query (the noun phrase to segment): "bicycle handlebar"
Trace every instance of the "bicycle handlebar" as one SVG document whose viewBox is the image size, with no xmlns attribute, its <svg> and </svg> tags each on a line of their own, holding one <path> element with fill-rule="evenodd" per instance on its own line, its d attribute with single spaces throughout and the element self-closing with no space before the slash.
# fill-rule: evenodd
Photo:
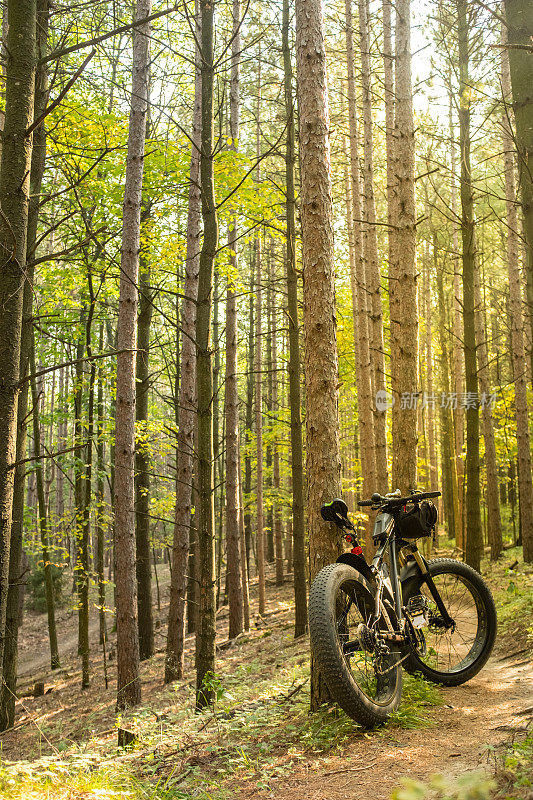
<svg viewBox="0 0 533 800">
<path fill-rule="evenodd" d="M 441 492 L 437 491 L 431 492 L 422 492 L 409 495 L 405 497 L 390 497 L 382 496 L 378 493 L 374 494 L 371 499 L 358 501 L 358 506 L 379 506 L 388 504 L 396 506 L 404 505 L 408 503 L 416 503 L 422 500 L 439 497 L 441 496 Z"/>
</svg>

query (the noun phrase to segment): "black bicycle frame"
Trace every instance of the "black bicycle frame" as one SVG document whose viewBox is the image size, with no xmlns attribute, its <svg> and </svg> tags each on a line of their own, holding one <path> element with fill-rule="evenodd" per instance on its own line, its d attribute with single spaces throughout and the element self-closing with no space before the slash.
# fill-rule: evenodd
<svg viewBox="0 0 533 800">
<path fill-rule="evenodd" d="M 375 616 L 377 621 L 380 615 L 379 611 L 383 590 L 388 596 L 389 601 L 393 603 L 399 633 L 403 616 L 403 610 L 401 584 L 414 575 L 421 575 L 429 590 L 442 617 L 445 628 L 452 627 L 454 623 L 448 612 L 435 584 L 424 559 L 419 552 L 415 541 L 409 544 L 414 561 L 409 563 L 408 567 L 398 571 L 398 544 L 403 548 L 407 543 L 399 537 L 395 528 L 394 516 L 389 511 L 383 510 L 377 516 L 374 523 L 373 540 L 379 545 L 370 565 L 365 559 L 356 541 L 351 537 L 352 543 L 356 545 L 351 552 L 343 553 L 336 562 L 350 564 L 368 580 L 372 582 L 378 580 L 378 575 L 383 575 L 382 570 L 384 555 L 388 548 L 390 559 L 390 575 L 379 580 L 379 591 L 376 600 Z M 390 581 L 390 588 L 386 585 L 387 577 Z"/>
</svg>

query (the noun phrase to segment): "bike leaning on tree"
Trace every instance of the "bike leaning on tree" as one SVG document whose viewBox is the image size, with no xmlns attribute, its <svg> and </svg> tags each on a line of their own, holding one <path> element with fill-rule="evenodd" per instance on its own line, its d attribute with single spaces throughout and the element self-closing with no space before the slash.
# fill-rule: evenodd
<svg viewBox="0 0 533 800">
<path fill-rule="evenodd" d="M 309 626 L 313 654 L 333 698 L 350 717 L 366 728 L 382 724 L 400 703 L 402 686 L 402 667 L 410 673 L 420 673 L 430 681 L 447 686 L 457 686 L 469 680 L 481 670 L 493 649 L 497 625 L 496 609 L 490 590 L 478 572 L 462 562 L 444 558 L 426 560 L 418 549 L 417 540 L 432 535 L 437 521 L 437 509 L 430 499 L 440 496 L 440 492 L 413 492 L 403 498 L 398 490 L 383 496 L 376 492 L 369 500 L 358 501 L 360 506 L 369 506 L 378 512 L 374 523 L 373 540 L 377 548 L 370 564 L 365 559 L 345 502 L 339 498 L 321 507 L 322 518 L 336 524 L 352 548 L 318 573 L 311 587 L 309 599 Z"/>
</svg>

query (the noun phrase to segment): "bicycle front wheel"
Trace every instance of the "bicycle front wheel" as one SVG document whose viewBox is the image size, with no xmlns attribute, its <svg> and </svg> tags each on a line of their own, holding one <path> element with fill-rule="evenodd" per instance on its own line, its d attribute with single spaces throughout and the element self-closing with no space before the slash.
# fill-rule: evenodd
<svg viewBox="0 0 533 800">
<path fill-rule="evenodd" d="M 362 575 L 348 564 L 336 563 L 323 568 L 316 577 L 311 587 L 309 599 L 309 625 L 312 650 L 330 693 L 339 706 L 355 721 L 368 728 L 382 724 L 399 705 L 401 695 L 402 679 L 398 653 L 393 653 L 376 645 L 376 637 L 380 631 L 392 631 L 392 625 L 385 607 L 381 605 L 380 618 L 374 627 L 371 619 L 375 609 L 374 590 Z"/>
<path fill-rule="evenodd" d="M 449 614 L 453 621 L 452 628 L 446 628 L 423 575 L 419 575 L 406 581 L 402 588 L 403 599 L 406 604 L 410 597 L 421 594 L 427 599 L 429 607 L 429 624 L 422 629 L 426 642 L 426 653 L 413 652 L 402 666 L 410 673 L 419 672 L 431 681 L 447 686 L 457 686 L 467 681 L 479 672 L 489 657 L 493 647 L 497 628 L 497 619 L 494 601 L 487 585 L 479 573 L 466 564 L 450 559 L 435 559 L 427 562 L 430 574 Z"/>
</svg>

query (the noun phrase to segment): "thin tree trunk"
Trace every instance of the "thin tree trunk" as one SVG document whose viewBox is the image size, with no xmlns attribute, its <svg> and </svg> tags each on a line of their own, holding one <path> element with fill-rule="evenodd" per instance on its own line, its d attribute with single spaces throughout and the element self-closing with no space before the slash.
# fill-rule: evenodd
<svg viewBox="0 0 533 800">
<path fill-rule="evenodd" d="M 457 197 L 455 172 L 456 154 L 453 118 L 453 99 L 452 90 L 450 86 L 449 122 L 450 134 L 451 191 L 451 209 L 454 220 L 452 241 L 453 255 L 453 386 L 456 399 L 456 407 L 454 411 L 455 435 L 455 469 L 457 477 L 458 509 L 458 514 L 455 519 L 455 533 L 456 545 L 459 549 L 464 550 L 465 542 L 464 530 L 465 510 L 465 485 L 464 474 L 465 466 L 463 454 L 464 436 L 464 411 L 462 403 L 458 399 L 462 397 L 463 389 L 463 374 L 464 354 L 462 346 L 462 309 L 461 270 L 459 260 L 459 249 L 458 226 L 455 221 L 461 219 L 457 214 Z"/>
<path fill-rule="evenodd" d="M 202 214 L 204 233 L 200 256 L 196 329 L 197 360 L 196 365 L 198 408 L 198 509 L 199 609 L 196 642 L 196 708 L 200 709 L 212 702 L 213 688 L 207 679 L 215 666 L 215 623 L 214 518 L 213 412 L 213 381 L 211 327 L 212 297 L 214 264 L 218 240 L 218 228 L 214 188 L 214 142 L 213 119 L 214 63 L 214 6 L 210 0 L 200 0 L 202 23 L 201 54 L 202 91 L 200 180 L 202 189 Z"/>
<path fill-rule="evenodd" d="M 2 141 L 3 148 L 0 172 L 0 204 L 3 220 L 0 232 L 0 256 L 2 263 L 0 282 L 0 360 L 2 366 L 2 380 L 0 384 L 0 664 L 3 671 L 3 662 L 9 577 L 11 531 L 17 431 L 17 404 L 19 389 L 23 297 L 26 253 L 31 162 L 32 154 L 32 138 L 26 136 L 26 130 L 33 120 L 36 58 L 36 0 L 9 0 L 7 8 L 9 26 L 7 48 L 5 119 Z"/>
<path fill-rule="evenodd" d="M 244 630 L 247 631 L 250 629 L 250 615 L 249 594 L 248 571 L 246 558 L 245 535 L 244 514 L 243 493 L 242 482 L 241 465 L 239 460 L 239 527 L 241 568 L 241 577 L 243 597 L 243 618 Z"/>
<path fill-rule="evenodd" d="M 369 24 L 369 0 L 358 0 L 360 40 L 361 70 L 363 97 L 364 155 L 364 225 L 365 270 L 369 294 L 369 304 L 371 315 L 370 349 L 373 378 L 374 395 L 386 392 L 385 378 L 382 299 L 381 294 L 381 276 L 379 266 L 375 200 L 374 196 L 373 133 Z M 386 430 L 386 413 L 377 407 L 375 396 L 372 401 L 376 474 L 376 483 L 374 490 L 385 492 L 388 487 Z"/>
<path fill-rule="evenodd" d="M 250 573 L 250 556 L 252 537 L 252 517 L 250 499 L 252 488 L 252 447 L 254 412 L 253 406 L 254 396 L 254 374 L 255 352 L 254 348 L 255 324 L 255 304 L 254 293 L 255 273 L 253 262 L 250 266 L 250 280 L 248 326 L 246 410 L 245 419 L 245 454 L 244 485 L 243 489 L 247 502 L 244 512 L 245 542 L 246 558 L 248 577 Z"/>
<path fill-rule="evenodd" d="M 474 286 L 476 313 L 475 315 L 478 377 L 482 409 L 482 422 L 485 453 L 487 520 L 488 540 L 491 550 L 491 560 L 497 560 L 501 554 L 503 546 L 502 537 L 502 528 L 499 501 L 498 472 L 497 467 L 494 429 L 490 399 L 490 378 L 488 366 L 489 361 L 486 332 L 483 316 L 480 280 L 479 274 L 476 270 L 474 277 Z"/>
<path fill-rule="evenodd" d="M 243 629 L 244 622 L 243 591 L 241 571 L 240 536 L 240 479 L 238 369 L 237 356 L 238 352 L 237 301 L 235 282 L 238 275 L 238 223 L 236 215 L 229 224 L 228 237 L 229 260 L 231 273 L 228 278 L 226 305 L 226 343 L 225 398 L 226 448 L 225 463 L 227 570 L 227 577 L 229 612 L 229 639 L 235 638 Z M 240 98 L 239 94 L 241 37 L 240 36 L 240 0 L 233 0 L 232 58 L 230 92 L 230 126 L 231 148 L 236 152 L 238 147 L 239 133 Z"/>
<path fill-rule="evenodd" d="M 255 240 L 256 298 L 255 329 L 255 361 L 254 365 L 255 377 L 255 413 L 256 457 L 257 461 L 256 476 L 257 481 L 256 492 L 256 526 L 258 593 L 258 611 L 260 615 L 264 614 L 266 609 L 265 588 L 265 546 L 264 523 L 263 486 L 263 429 L 262 409 L 263 399 L 262 374 L 262 297 L 261 274 L 261 237 L 259 233 Z"/>
<path fill-rule="evenodd" d="M 354 337 L 358 358 L 356 373 L 359 436 L 361 459 L 361 473 L 363 477 L 362 491 L 364 496 L 369 497 L 376 489 L 376 457 L 374 443 L 374 424 L 372 394 L 372 373 L 370 350 L 369 310 L 367 306 L 367 285 L 363 247 L 362 213 L 360 187 L 360 174 L 355 79 L 355 59 L 353 37 L 352 9 L 350 0 L 345 1 L 349 125 L 351 190 L 351 200 L 353 219 L 353 245 L 355 270 L 351 268 L 350 275 Z M 368 555 L 371 545 L 370 519 L 366 526 L 366 549 Z"/>
<path fill-rule="evenodd" d="M 479 569 L 483 545 L 480 510 L 479 415 L 477 402 L 478 392 L 475 327 L 475 276 L 476 264 L 474 210 L 470 156 L 470 103 L 469 99 L 471 88 L 469 74 L 469 29 L 467 0 L 458 0 L 457 10 L 459 58 L 459 100 L 461 179 L 460 187 L 462 214 L 461 233 L 462 237 L 463 289 L 463 313 L 466 393 L 476 401 L 466 408 L 466 532 L 465 560 L 470 566 Z"/>
<path fill-rule="evenodd" d="M 117 378 L 116 399 L 114 512 L 115 516 L 115 554 L 118 682 L 117 687 L 117 709 L 138 705 L 141 699 L 141 686 L 139 674 L 139 641 L 137 619 L 137 601 L 135 559 L 134 473 L 135 467 L 135 358 L 140 238 L 141 203 L 149 77 L 149 23 L 145 23 L 133 29 L 133 71 L 124 198 L 119 309 L 117 328 Z M 136 0 L 136 20 L 149 16 L 152 0 Z"/>
<path fill-rule="evenodd" d="M 101 362 L 98 369 L 97 406 L 97 425 L 96 432 L 97 438 L 96 449 L 97 463 L 96 461 L 97 473 L 95 529 L 97 545 L 96 564 L 98 587 L 99 629 L 100 644 L 104 646 L 107 636 L 107 628 L 105 612 L 106 586 L 104 571 L 105 541 L 104 513 L 105 497 L 105 486 L 104 481 L 105 459 L 104 410 L 104 379 L 103 366 Z M 99 351 L 103 352 L 103 325 L 101 322 L 99 336 Z"/>
<path fill-rule="evenodd" d="M 280 452 L 276 434 L 273 440 L 272 446 L 273 454 L 273 526 L 275 553 L 275 578 L 277 587 L 283 585 L 283 535 L 281 501 Z M 275 304 L 273 303 L 272 311 L 271 344 L 272 363 L 271 361 L 272 386 L 271 411 L 273 420 L 277 420 L 279 413 L 278 399 L 277 348 L 277 322 L 275 314 Z M 275 279 L 274 274 L 273 242 L 271 249 L 272 253 L 271 280 Z"/>
<path fill-rule="evenodd" d="M 181 366 L 181 378 L 179 394 L 176 480 L 171 585 L 164 683 L 180 679 L 183 674 L 183 660 L 185 621 L 185 598 L 187 591 L 187 571 L 193 588 L 194 572 L 194 562 L 192 556 L 194 545 L 190 540 L 192 488 L 195 456 L 196 390 L 196 350 L 195 335 L 201 224 L 200 155 L 201 105 L 201 86 L 200 53 L 196 52 L 195 93 L 192 127 L 192 137 L 187 230 L 186 270 L 180 319 L 182 333 Z M 201 37 L 201 18 L 197 9 L 196 16 L 196 35 L 198 42 Z M 189 633 L 195 630 L 189 626 Z"/>
<path fill-rule="evenodd" d="M 135 411 L 136 417 L 136 433 L 139 439 L 135 452 L 135 505 L 137 604 L 140 660 L 146 660 L 154 654 L 154 638 L 150 554 L 151 548 L 150 531 L 150 450 L 147 433 L 150 380 L 149 376 L 150 334 L 153 304 L 153 299 L 150 284 L 150 264 L 147 244 L 141 247 L 139 258 L 139 312 L 137 320 L 136 389 Z M 150 203 L 145 202 L 141 211 L 141 230 L 149 234 L 149 222 L 151 214 Z"/>
<path fill-rule="evenodd" d="M 36 457 L 35 468 L 41 548 L 45 586 L 48 628 L 50 648 L 51 670 L 58 669 L 60 664 L 55 616 L 55 603 L 51 556 L 50 552 L 49 529 L 44 490 L 41 438 L 40 417 L 39 413 L 40 401 L 40 394 L 37 390 L 36 380 L 34 376 L 30 380 L 33 411 L 33 429 L 34 451 Z M 33 340 L 31 349 L 30 364 L 30 374 L 34 375 L 36 371 L 35 354 L 35 344 Z"/>
<path fill-rule="evenodd" d="M 257 483 L 256 492 L 256 527 L 258 591 L 258 610 L 260 615 L 264 614 L 266 609 L 265 588 L 265 549 L 263 483 L 263 406 L 262 339 L 262 249 L 261 230 L 259 229 L 255 239 L 256 301 L 255 328 L 255 359 L 254 363 L 255 379 L 255 422 L 257 467 L 256 472 Z M 261 48 L 259 48 L 258 61 L 257 84 L 256 121 L 256 156 L 259 160 L 260 152 L 261 89 Z M 258 165 L 256 181 L 260 183 L 260 171 Z"/>
<path fill-rule="evenodd" d="M 323 11 L 321 0 L 295 0 L 296 44 L 300 139 L 302 254 L 304 278 L 304 321 L 306 390 L 307 500 L 310 562 L 310 576 L 312 580 L 322 567 L 336 559 L 339 551 L 338 534 L 320 517 L 320 505 L 340 493 L 340 456 L 338 402 L 338 362 L 336 336 L 333 229 L 332 224 L 332 191 L 330 165 L 329 120 Z M 311 709 L 315 708 L 330 696 L 316 663 L 312 658 L 311 693 Z"/>
<path fill-rule="evenodd" d="M 412 98 L 410 28 L 410 0 L 399 0 L 396 4 L 395 63 L 395 97 L 394 162 L 396 179 L 393 183 L 394 199 L 393 203 L 395 228 L 390 228 L 389 235 L 394 241 L 389 266 L 391 385 L 395 402 L 392 408 L 392 485 L 403 493 L 416 486 L 417 415 L 416 411 L 418 364 L 418 326 L 416 268 L 416 219 L 414 177 L 414 132 Z"/>
<path fill-rule="evenodd" d="M 527 378 L 521 282 L 519 259 L 520 243 L 515 172 L 512 131 L 509 122 L 512 110 L 506 105 L 502 121 L 502 136 L 504 155 L 505 187 L 507 220 L 507 256 L 510 302 L 511 350 L 512 371 L 514 384 L 518 458 L 518 480 L 522 536 L 523 540 L 528 542 L 533 536 L 533 494 L 527 392 Z M 511 96 L 511 84 L 508 53 L 504 48 L 501 52 L 502 68 L 502 88 L 505 102 L 509 103 Z M 502 24 L 502 44 L 506 43 L 506 28 Z"/>
<path fill-rule="evenodd" d="M 305 568 L 305 541 L 303 455 L 300 376 L 300 351 L 298 309 L 298 281 L 296 269 L 295 176 L 295 134 L 291 54 L 289 35 L 290 16 L 289 0 L 283 0 L 282 41 L 284 68 L 284 87 L 287 130 L 285 151 L 286 215 L 286 267 L 289 355 L 288 363 L 289 385 L 292 501 L 292 559 L 294 567 L 295 624 L 294 633 L 295 637 L 303 635 L 307 629 L 307 598 Z"/>
<path fill-rule="evenodd" d="M 75 535 L 75 580 L 78 604 L 78 653 L 81 657 L 82 663 L 82 689 L 88 688 L 90 680 L 89 669 L 89 599 L 88 528 L 85 522 L 85 514 L 87 494 L 85 490 L 85 469 L 82 460 L 75 462 L 75 508 L 76 512 Z M 74 399 L 74 435 L 76 447 L 83 453 L 84 430 L 83 419 L 83 396 L 84 374 L 82 361 L 85 351 L 86 337 L 86 309 L 83 305 L 80 315 L 80 332 L 77 344 L 76 353 Z"/>
</svg>

